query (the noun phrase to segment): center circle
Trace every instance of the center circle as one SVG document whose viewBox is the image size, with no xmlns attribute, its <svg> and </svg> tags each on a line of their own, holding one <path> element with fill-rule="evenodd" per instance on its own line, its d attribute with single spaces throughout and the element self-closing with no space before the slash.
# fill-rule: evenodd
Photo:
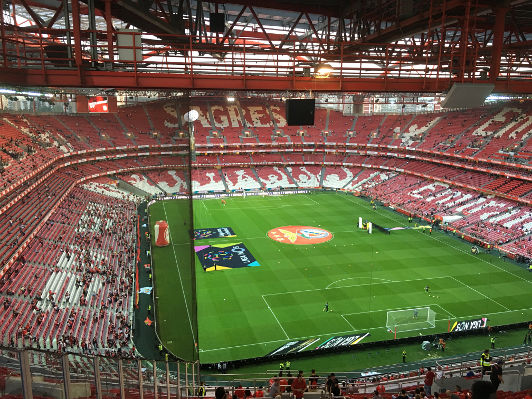
<svg viewBox="0 0 532 399">
<path fill-rule="evenodd" d="M 274 240 L 282 243 L 298 245 L 307 245 L 323 243 L 333 239 L 333 233 L 318 227 L 306 226 L 283 226 L 272 229 L 268 233 L 268 237 Z"/>
</svg>

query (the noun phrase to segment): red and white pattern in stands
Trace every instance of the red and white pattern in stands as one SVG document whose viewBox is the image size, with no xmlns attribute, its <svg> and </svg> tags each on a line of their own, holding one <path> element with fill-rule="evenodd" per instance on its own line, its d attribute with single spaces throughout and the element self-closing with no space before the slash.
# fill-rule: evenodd
<svg viewBox="0 0 532 399">
<path fill-rule="evenodd" d="M 223 191 L 225 191 L 225 187 L 220 175 L 220 171 L 216 169 L 194 169 L 192 172 L 192 188 L 193 192 Z"/>
<path fill-rule="evenodd" d="M 263 166 L 257 167 L 255 169 L 265 189 L 293 188 L 297 187 L 296 186 L 292 179 L 288 177 L 285 170 L 281 167 L 276 167 Z"/>
<path fill-rule="evenodd" d="M 174 170 L 162 171 L 148 171 L 144 173 L 149 179 L 157 184 L 157 186 L 165 192 L 171 194 L 182 193 L 186 193 L 187 189 L 186 178 L 183 171 Z"/>
<path fill-rule="evenodd" d="M 295 181 L 298 187 L 305 188 L 315 188 L 320 186 L 321 172 L 321 167 L 308 165 L 310 166 L 290 167 L 285 168 L 291 175 Z"/>
<path fill-rule="evenodd" d="M 353 191 L 359 191 L 363 190 L 367 186 L 372 186 L 382 182 L 388 180 L 391 175 L 393 175 L 388 172 L 382 172 L 378 170 L 374 169 L 364 169 L 354 177 L 345 187 L 346 190 Z"/>
<path fill-rule="evenodd" d="M 256 190 L 261 188 L 261 184 L 257 179 L 253 172 L 250 168 L 243 169 L 239 168 L 226 168 L 228 167 L 222 169 L 225 181 L 229 190 Z"/>
<path fill-rule="evenodd" d="M 353 168 L 349 169 L 344 167 L 341 168 L 337 167 L 335 168 L 327 167 L 324 174 L 323 183 L 323 187 L 337 189 L 341 189 L 345 187 L 361 169 L 357 169 Z"/>
<path fill-rule="evenodd" d="M 153 195 L 163 194 L 163 191 L 157 186 L 155 184 L 152 180 L 142 173 L 135 173 L 131 174 L 120 174 L 118 177 L 130 184 L 147 193 Z"/>
</svg>

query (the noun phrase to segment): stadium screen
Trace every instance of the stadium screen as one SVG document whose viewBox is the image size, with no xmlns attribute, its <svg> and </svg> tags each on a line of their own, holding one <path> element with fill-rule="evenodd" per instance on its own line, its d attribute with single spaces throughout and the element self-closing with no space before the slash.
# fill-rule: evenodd
<svg viewBox="0 0 532 399">
<path fill-rule="evenodd" d="M 90 113 L 105 113 L 109 112 L 108 102 L 108 98 L 106 97 L 100 96 L 96 96 L 94 97 L 90 97 L 88 102 L 89 112 Z"/>
<path fill-rule="evenodd" d="M 288 126 L 293 126 L 314 125 L 315 107 L 315 99 L 287 99 L 286 102 L 286 118 Z"/>
</svg>

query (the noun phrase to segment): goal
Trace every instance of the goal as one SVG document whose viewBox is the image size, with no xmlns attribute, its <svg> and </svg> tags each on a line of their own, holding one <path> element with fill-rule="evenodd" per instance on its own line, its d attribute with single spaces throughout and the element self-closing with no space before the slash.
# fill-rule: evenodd
<svg viewBox="0 0 532 399">
<path fill-rule="evenodd" d="M 387 320 L 386 325 L 387 329 L 394 331 L 408 331 L 431 328 L 435 328 L 435 319 L 436 313 L 429 307 L 420 307 L 416 308 L 396 310 L 387 312 Z"/>
</svg>

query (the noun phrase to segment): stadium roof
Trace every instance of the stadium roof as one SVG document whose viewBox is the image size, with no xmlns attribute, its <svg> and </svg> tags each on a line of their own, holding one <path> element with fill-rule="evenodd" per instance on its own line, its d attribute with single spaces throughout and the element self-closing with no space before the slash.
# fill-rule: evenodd
<svg viewBox="0 0 532 399">
<path fill-rule="evenodd" d="M 161 89 L 308 90 L 363 92 L 445 92 L 456 82 L 493 83 L 496 92 L 517 93 L 532 93 L 532 0 L 486 1 L 474 0 L 293 0 L 264 2 L 256 0 L 159 0 L 145 1 L 119 0 L 12 0 L 3 2 L 2 41 L 0 80 L 8 84 L 41 86 Z M 225 17 L 221 32 L 216 33 L 211 24 L 211 13 L 221 13 Z M 327 78 L 315 75 L 316 68 L 325 63 L 334 70 Z M 124 29 L 134 29 L 134 33 L 124 33 Z"/>
</svg>

